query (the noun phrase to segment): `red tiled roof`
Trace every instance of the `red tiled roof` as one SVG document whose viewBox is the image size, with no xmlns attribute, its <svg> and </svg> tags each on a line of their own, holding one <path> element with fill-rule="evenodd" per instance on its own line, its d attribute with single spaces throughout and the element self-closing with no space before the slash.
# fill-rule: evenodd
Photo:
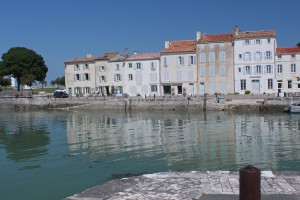
<svg viewBox="0 0 300 200">
<path fill-rule="evenodd" d="M 150 59 L 159 58 L 160 56 L 160 54 L 158 53 L 146 53 L 144 54 L 135 54 L 129 57 L 127 60 L 135 60 L 146 59 Z"/>
<path fill-rule="evenodd" d="M 168 53 L 175 52 L 183 52 L 196 51 L 196 41 L 190 40 L 183 40 L 181 41 L 172 41 L 171 40 L 170 45 L 169 47 L 162 50 L 162 52 Z"/>
<path fill-rule="evenodd" d="M 120 54 L 119 52 L 109 52 L 105 53 L 102 55 L 95 58 L 95 59 L 99 60 L 98 59 L 102 60 L 100 59 L 110 59 Z"/>
<path fill-rule="evenodd" d="M 287 54 L 296 53 L 300 53 L 300 47 L 291 47 L 287 48 L 276 48 L 276 53 L 279 54 Z"/>
<path fill-rule="evenodd" d="M 228 42 L 232 41 L 233 38 L 231 33 L 227 34 L 211 34 L 203 35 L 198 41 L 198 43 L 209 43 L 224 42 Z"/>
<path fill-rule="evenodd" d="M 87 62 L 92 61 L 95 59 L 92 57 L 87 57 L 83 58 L 74 58 L 70 60 L 66 61 L 64 62 L 66 63 L 72 63 L 83 62 Z"/>
<path fill-rule="evenodd" d="M 275 37 L 276 35 L 275 30 L 263 30 L 259 31 L 250 31 L 242 32 L 238 32 L 238 35 L 236 35 L 233 37 L 237 39 L 240 38 L 249 38 L 266 37 Z"/>
</svg>

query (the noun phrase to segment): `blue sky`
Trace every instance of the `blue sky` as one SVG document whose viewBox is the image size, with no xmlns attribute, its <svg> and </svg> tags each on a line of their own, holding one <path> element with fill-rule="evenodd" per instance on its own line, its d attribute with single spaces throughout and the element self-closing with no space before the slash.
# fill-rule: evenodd
<svg viewBox="0 0 300 200">
<path fill-rule="evenodd" d="M 286 47 L 295 46 L 300 40 L 300 0 L 294 0 L 217 0 L 213 1 L 191 0 L 61 0 L 1 0 L 0 9 L 1 28 L 0 33 L 0 56 L 12 47 L 22 46 L 33 50 L 44 57 L 48 69 L 47 82 L 64 75 L 64 61 L 78 57 L 85 57 L 87 53 L 91 53 L 95 56 L 105 52 L 118 51 L 123 53 L 125 48 L 128 48 L 130 53 L 134 52 L 145 53 L 159 52 L 164 48 L 164 39 L 175 40 L 188 40 L 196 38 L 196 31 L 209 34 L 222 33 L 229 33 L 236 24 L 242 31 L 248 31 L 272 29 L 276 29 L 278 47 Z"/>
</svg>

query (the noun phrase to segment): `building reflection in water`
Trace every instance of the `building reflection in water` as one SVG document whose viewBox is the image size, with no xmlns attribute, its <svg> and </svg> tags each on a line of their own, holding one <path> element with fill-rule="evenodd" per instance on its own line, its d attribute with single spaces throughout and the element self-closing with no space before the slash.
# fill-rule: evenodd
<svg viewBox="0 0 300 200">
<path fill-rule="evenodd" d="M 289 143 L 295 136 L 291 132 L 299 133 L 297 121 L 297 127 L 292 125 L 286 127 L 285 123 L 296 123 L 294 122 L 289 122 L 289 115 L 286 115 L 285 119 L 279 118 L 275 115 L 247 114 L 243 114 L 227 112 L 202 112 L 172 111 L 132 112 L 103 111 L 99 112 L 81 112 L 69 116 L 67 120 L 67 125 L 68 141 L 70 150 L 85 154 L 88 153 L 93 159 L 103 156 L 109 156 L 126 153 L 126 156 L 133 157 L 159 157 L 169 165 L 179 164 L 183 164 L 185 169 L 236 169 L 245 165 L 252 164 L 262 168 L 275 169 L 286 149 L 290 148 Z M 287 142 L 286 146 L 279 145 L 281 149 L 277 149 L 277 145 L 283 142 Z M 295 157 L 299 159 L 299 156 L 294 154 L 289 156 Z"/>
</svg>

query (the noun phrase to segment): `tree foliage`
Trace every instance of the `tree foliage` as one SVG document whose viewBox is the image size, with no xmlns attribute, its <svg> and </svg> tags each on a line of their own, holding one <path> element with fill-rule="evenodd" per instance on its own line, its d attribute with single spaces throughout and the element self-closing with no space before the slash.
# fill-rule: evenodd
<svg viewBox="0 0 300 200">
<path fill-rule="evenodd" d="M 50 84 L 53 86 L 57 85 L 57 87 L 61 86 L 65 86 L 65 76 L 61 76 L 63 77 L 59 77 L 54 80 L 51 80 Z"/>
<path fill-rule="evenodd" d="M 0 83 L 1 87 L 4 87 L 6 91 L 6 88 L 10 86 L 11 86 L 11 82 L 10 78 L 5 78 L 1 76 L 0 77 Z"/>
<path fill-rule="evenodd" d="M 300 47 L 300 42 L 295 45 L 299 47 Z"/>
<path fill-rule="evenodd" d="M 30 77 L 32 78 L 34 75 L 34 80 L 32 83 L 36 80 L 37 81 L 41 81 L 45 80 L 48 69 L 44 61 L 42 56 L 38 54 L 34 51 L 26 48 L 24 47 L 14 47 L 10 49 L 5 53 L 2 56 L 2 60 L 0 63 L 0 74 L 3 75 L 10 75 L 15 78 L 16 78 L 17 81 L 18 91 L 20 90 L 20 86 L 22 77 L 26 79 Z M 28 75 L 32 75 L 33 76 L 28 76 Z"/>
</svg>

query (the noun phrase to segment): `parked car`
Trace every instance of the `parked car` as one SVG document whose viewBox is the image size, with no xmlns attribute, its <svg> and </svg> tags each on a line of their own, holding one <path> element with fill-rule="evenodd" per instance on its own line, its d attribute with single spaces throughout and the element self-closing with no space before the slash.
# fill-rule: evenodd
<svg viewBox="0 0 300 200">
<path fill-rule="evenodd" d="M 68 98 L 69 96 L 66 92 L 60 91 L 55 91 L 54 93 L 54 97 L 57 98 Z"/>
</svg>

